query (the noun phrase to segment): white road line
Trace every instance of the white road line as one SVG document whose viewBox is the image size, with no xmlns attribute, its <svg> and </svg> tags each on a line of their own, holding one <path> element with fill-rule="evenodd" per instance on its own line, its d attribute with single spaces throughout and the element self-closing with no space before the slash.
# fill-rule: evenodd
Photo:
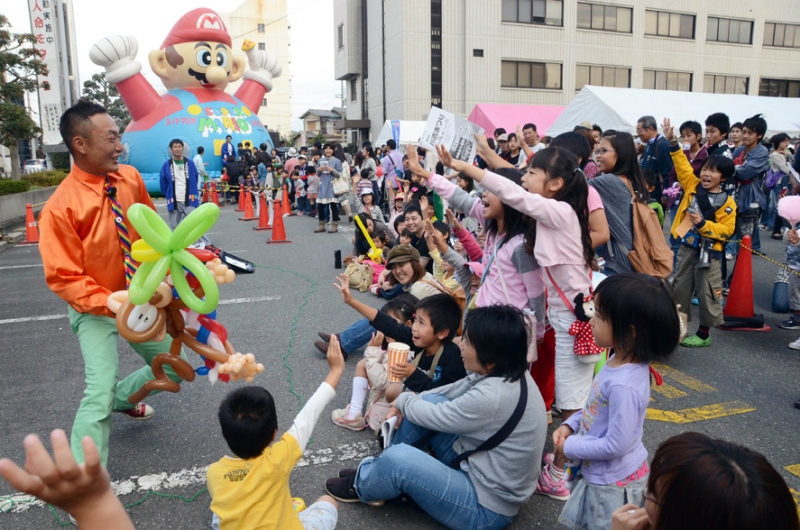
<svg viewBox="0 0 800 530">
<path fill-rule="evenodd" d="M 47 315 L 31 317 L 26 317 L 11 319 L 0 320 L 0 325 L 7 324 L 11 324 L 34 321 L 42 321 L 59 319 L 68 317 L 67 313 L 58 315 Z M 268 301 L 278 300 L 282 297 L 276 296 L 266 296 L 264 297 L 240 298 L 224 300 L 220 300 L 219 305 L 225 305 L 249 303 Z"/>
<path fill-rule="evenodd" d="M 2 266 L 1 265 L 0 270 L 11 269 L 31 268 L 36 267 L 43 267 L 43 264 L 33 264 L 31 265 L 26 265 L 6 266 Z"/>
<path fill-rule="evenodd" d="M 137 494 L 143 494 L 149 490 L 158 491 L 195 486 L 205 485 L 207 466 L 197 466 L 190 469 L 184 469 L 174 473 L 161 472 L 139 476 L 132 476 L 127 479 L 112 482 L 112 487 L 118 496 Z M 372 441 L 363 441 L 350 444 L 337 445 L 331 448 L 311 449 L 306 450 L 304 456 L 298 463 L 296 467 L 305 467 L 357 460 L 376 455 L 377 451 L 376 443 Z M 18 494 L 0 498 L 0 514 L 24 512 L 33 507 L 43 507 L 44 503 L 29 495 Z"/>
<path fill-rule="evenodd" d="M 5 324 L 10 324 L 26 322 L 33 321 L 42 321 L 59 319 L 63 318 L 67 318 L 68 314 L 62 314 L 58 315 L 47 315 L 31 317 L 27 317 L 11 319 L 0 320 L 0 325 Z"/>
</svg>

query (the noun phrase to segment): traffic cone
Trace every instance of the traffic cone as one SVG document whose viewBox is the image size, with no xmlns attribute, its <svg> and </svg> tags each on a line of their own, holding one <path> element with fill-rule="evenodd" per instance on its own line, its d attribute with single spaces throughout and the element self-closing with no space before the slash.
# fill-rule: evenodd
<svg viewBox="0 0 800 530">
<path fill-rule="evenodd" d="M 26 205 L 26 218 L 25 222 L 26 228 L 26 240 L 17 244 L 21 245 L 33 245 L 39 243 L 39 234 L 37 222 L 34 216 L 32 206 L 29 202 Z"/>
<path fill-rule="evenodd" d="M 770 327 L 766 325 L 763 316 L 754 314 L 754 302 L 752 270 L 751 235 L 745 235 L 742 240 L 730 286 L 729 294 L 726 300 L 723 312 L 724 322 L 719 328 L 725 330 L 760 331 L 770 331 Z"/>
<path fill-rule="evenodd" d="M 258 226 L 252 228 L 257 231 L 264 230 L 269 230 L 273 228 L 269 220 L 270 214 L 268 210 L 267 202 L 265 196 L 265 192 L 260 194 L 259 199 L 259 207 Z"/>
<path fill-rule="evenodd" d="M 245 192 L 244 187 L 241 187 L 240 190 L 239 199 L 237 207 L 236 212 L 243 212 L 244 210 Z"/>
<path fill-rule="evenodd" d="M 258 219 L 255 215 L 253 207 L 251 194 L 249 190 L 245 191 L 244 208 L 244 217 L 238 219 L 241 221 L 250 221 Z"/>
<path fill-rule="evenodd" d="M 281 201 L 276 199 L 273 203 L 273 215 L 274 223 L 272 235 L 272 238 L 267 241 L 267 244 L 284 243 L 291 243 L 291 241 L 287 239 L 281 213 Z"/>
<path fill-rule="evenodd" d="M 220 206 L 218 194 L 216 187 L 216 183 L 211 181 L 210 186 L 210 194 L 211 202 L 214 204 L 219 207 Z"/>
<path fill-rule="evenodd" d="M 281 212 L 282 216 L 286 216 L 297 215 L 292 213 L 290 203 L 287 187 L 285 184 L 283 187 L 283 193 L 282 202 L 282 207 Z"/>
<path fill-rule="evenodd" d="M 204 183 L 203 187 L 202 202 L 204 204 L 209 202 L 209 196 L 208 183 Z"/>
</svg>

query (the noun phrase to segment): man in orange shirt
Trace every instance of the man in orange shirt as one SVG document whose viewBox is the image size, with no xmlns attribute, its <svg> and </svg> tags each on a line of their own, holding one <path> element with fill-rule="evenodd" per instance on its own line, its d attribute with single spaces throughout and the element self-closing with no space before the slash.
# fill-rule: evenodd
<svg viewBox="0 0 800 530">
<path fill-rule="evenodd" d="M 112 410 L 135 420 L 146 420 L 153 416 L 153 409 L 141 402 L 133 406 L 127 398 L 154 376 L 149 366 L 154 356 L 169 351 L 170 337 L 161 342 L 131 343 L 131 347 L 149 364 L 119 382 L 118 335 L 114 318 L 106 304 L 110 293 L 126 289 L 126 271 L 130 277 L 137 266 L 130 256 L 130 245 L 140 237 L 126 218 L 127 209 L 137 202 L 155 209 L 141 177 L 134 167 L 117 164 L 122 151 L 119 128 L 101 105 L 82 100 L 61 115 L 60 133 L 75 162 L 70 173 L 44 207 L 39 218 L 40 248 L 47 283 L 51 290 L 68 303 L 71 329 L 77 335 L 85 364 L 86 386 L 71 432 L 71 448 L 78 462 L 83 462 L 82 438 L 88 435 L 94 440 L 100 452 L 102 464 L 106 466 Z M 167 366 L 164 371 L 172 380 L 181 381 Z"/>
</svg>

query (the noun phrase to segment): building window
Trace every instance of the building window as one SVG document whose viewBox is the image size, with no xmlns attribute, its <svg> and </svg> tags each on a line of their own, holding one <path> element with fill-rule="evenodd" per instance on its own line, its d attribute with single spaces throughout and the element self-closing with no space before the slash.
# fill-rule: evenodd
<svg viewBox="0 0 800 530">
<path fill-rule="evenodd" d="M 768 79 L 766 78 L 761 78 L 759 86 L 759 96 L 780 97 L 785 97 L 796 98 L 800 97 L 800 81 L 796 80 Z"/>
<path fill-rule="evenodd" d="M 582 65 L 576 66 L 576 90 L 581 90 L 585 85 L 626 88 L 630 87 L 630 68 L 600 66 Z"/>
<path fill-rule="evenodd" d="M 650 70 L 644 69 L 644 75 L 643 88 L 648 89 L 669 90 L 691 92 L 692 88 L 692 73 Z"/>
<path fill-rule="evenodd" d="M 506 87 L 526 88 L 549 89 L 562 89 L 562 65 L 558 63 L 545 63 L 513 61 L 502 61 L 501 68 L 501 86 Z"/>
<path fill-rule="evenodd" d="M 645 14 L 645 35 L 677 38 L 686 39 L 694 39 L 695 33 L 695 16 L 691 15 L 658 11 L 647 10 Z"/>
<path fill-rule="evenodd" d="M 257 29 L 258 33 L 265 33 L 265 24 L 261 23 L 260 23 L 258 24 L 257 25 Z"/>
<path fill-rule="evenodd" d="M 261 42 L 259 42 L 258 45 L 258 50 L 260 50 L 264 51 L 265 49 L 265 43 Z"/>
<path fill-rule="evenodd" d="M 577 27 L 580 29 L 589 29 L 615 32 L 628 33 L 632 33 L 632 9 L 630 8 L 584 3 L 580 2 L 578 6 Z"/>
<path fill-rule="evenodd" d="M 340 24 L 337 29 L 337 36 L 338 48 L 343 50 L 344 46 L 344 39 L 343 24 Z"/>
<path fill-rule="evenodd" d="M 356 101 L 357 99 L 357 78 L 356 80 L 355 78 L 350 80 L 350 87 L 349 85 L 350 93 L 350 100 L 352 101 Z"/>
<path fill-rule="evenodd" d="M 741 77 L 720 75 L 706 74 L 704 78 L 704 92 L 708 93 L 725 94 L 740 94 L 744 95 L 748 94 L 749 78 L 745 77 Z"/>
<path fill-rule="evenodd" d="M 267 98 L 263 98 L 262 102 L 262 106 L 267 106 Z"/>
<path fill-rule="evenodd" d="M 800 26 L 796 25 L 781 24 L 775 23 L 766 23 L 763 42 L 763 46 L 789 47 L 800 48 Z"/>
<path fill-rule="evenodd" d="M 484 50 L 482 49 L 473 49 L 473 57 L 484 57 Z"/>
<path fill-rule="evenodd" d="M 708 31 L 707 40 L 711 41 L 729 43 L 748 44 L 752 44 L 752 35 L 753 21 L 727 19 L 714 17 L 708 17 Z"/>
<path fill-rule="evenodd" d="M 563 26 L 563 0 L 502 0 L 502 21 L 532 24 L 537 24 L 553 26 Z"/>
<path fill-rule="evenodd" d="M 431 101 L 431 106 L 442 108 L 442 0 L 431 0 Z"/>
</svg>

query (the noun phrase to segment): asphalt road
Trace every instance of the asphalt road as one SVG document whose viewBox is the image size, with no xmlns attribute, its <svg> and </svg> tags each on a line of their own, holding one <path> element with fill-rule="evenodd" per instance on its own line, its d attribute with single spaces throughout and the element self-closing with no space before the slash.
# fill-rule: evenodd
<svg viewBox="0 0 800 530">
<path fill-rule="evenodd" d="M 221 288 L 222 299 L 234 302 L 220 307 L 219 316 L 238 352 L 253 352 L 268 368 L 256 380 L 275 396 L 281 432 L 289 426 L 300 404 L 298 396 L 309 397 L 327 374 L 327 364 L 312 347 L 318 331 L 338 332 L 355 320 L 357 314 L 342 304 L 333 286 L 335 249 L 348 254 L 352 229 L 333 234 L 313 234 L 316 220 L 299 216 L 285 219 L 290 245 L 265 245 L 270 232 L 256 232 L 227 206 L 209 236 L 215 244 L 258 265 L 255 275 L 239 275 L 234 284 Z M 653 393 L 651 418 L 645 425 L 644 440 L 651 456 L 661 441 L 689 429 L 740 443 L 765 454 L 793 488 L 800 490 L 800 478 L 785 468 L 799 463 L 800 413 L 791 403 L 800 397 L 800 353 L 786 348 L 800 333 L 776 329 L 782 316 L 768 312 L 776 266 L 756 257 L 754 267 L 756 309 L 765 314 L 773 330 L 767 333 L 713 331 L 713 346 L 702 350 L 678 349 L 667 362 L 666 386 Z M 0 255 L 0 455 L 23 462 L 22 438 L 31 431 L 45 437 L 54 428 L 70 429 L 83 389 L 83 365 L 77 340 L 67 323 L 66 304 L 50 292 L 44 281 L 38 246 L 11 248 Z M 128 509 L 138 529 L 205 529 L 210 522 L 209 497 L 204 490 L 204 468 L 228 452 L 216 420 L 217 405 L 235 384 L 211 386 L 204 377 L 183 385 L 179 394 L 160 394 L 146 400 L 157 411 L 151 421 L 137 422 L 115 415 L 111 432 L 109 471 L 124 504 L 140 503 Z M 310 503 L 324 492 L 324 480 L 378 449 L 370 433 L 339 429 L 329 420 L 329 411 L 347 404 L 356 357 L 351 356 L 336 399 L 319 421 L 305 458 L 291 476 L 292 493 Z M 442 528 L 435 521 L 413 509 L 351 505 L 341 507 L 339 528 L 355 529 L 408 528 L 417 529 Z M 58 528 L 55 516 L 46 506 L 8 502 L 14 490 L 0 480 L 0 529 Z M 524 507 L 511 528 L 556 528 L 562 503 L 535 495 Z M 141 359 L 121 340 L 120 345 L 120 374 L 125 375 L 143 366 Z M 784 245 L 768 240 L 762 244 L 766 254 L 782 262 Z M 361 294 L 363 299 L 377 306 L 377 299 Z M 189 353 L 193 364 L 199 366 L 199 358 Z"/>
</svg>

